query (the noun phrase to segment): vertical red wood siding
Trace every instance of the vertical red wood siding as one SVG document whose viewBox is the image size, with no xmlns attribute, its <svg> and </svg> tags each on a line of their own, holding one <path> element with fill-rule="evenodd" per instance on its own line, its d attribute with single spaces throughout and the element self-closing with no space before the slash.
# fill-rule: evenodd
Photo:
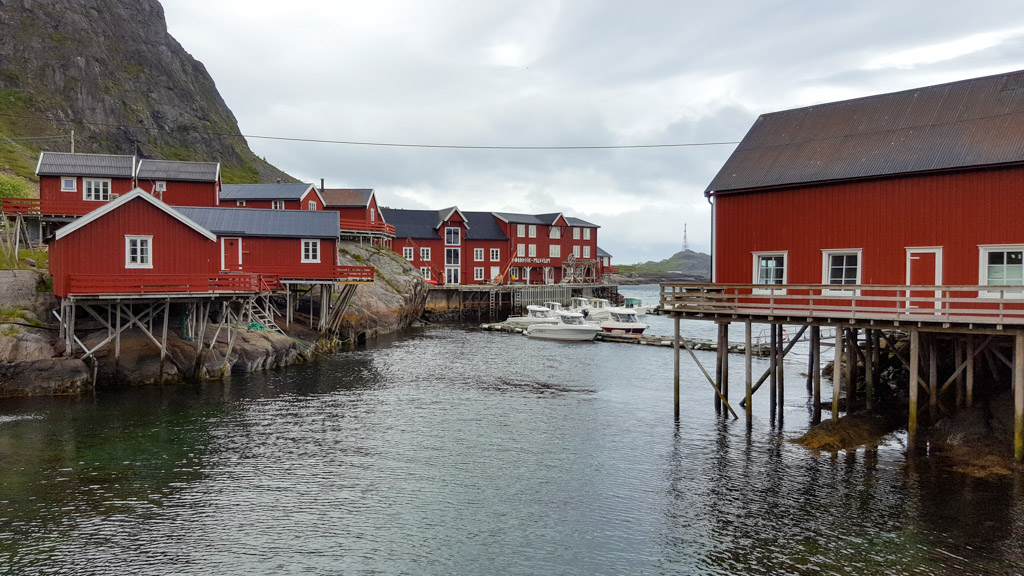
<svg viewBox="0 0 1024 576">
<path fill-rule="evenodd" d="M 40 176 L 40 198 L 43 214 L 74 214 L 83 215 L 107 203 L 102 201 L 84 201 L 84 191 L 83 176 L 76 177 L 76 187 L 74 192 L 61 192 L 61 177 L 55 176 Z M 131 191 L 134 187 L 134 180 L 130 178 L 110 178 L 111 184 L 111 194 L 123 195 Z"/>
<path fill-rule="evenodd" d="M 979 283 L 979 244 L 1024 244 L 1024 228 L 1020 220 L 1024 210 L 1024 167 L 1007 168 L 913 176 L 745 193 L 723 194 L 715 198 L 715 281 L 721 283 L 753 283 L 753 252 L 787 251 L 787 282 L 791 284 L 817 284 L 822 282 L 823 249 L 862 249 L 861 284 L 906 284 L 906 247 L 942 247 L 942 280 L 944 285 L 974 285 Z"/>
<path fill-rule="evenodd" d="M 320 239 L 320 263 L 302 263 L 302 238 L 242 237 L 242 271 L 259 274 L 270 274 L 279 275 L 284 278 L 319 278 L 324 279 L 333 277 L 334 269 L 337 259 L 337 245 L 335 239 Z"/>
<path fill-rule="evenodd" d="M 217 207 L 217 185 L 213 182 L 166 181 L 166 189 L 163 193 L 155 192 L 155 181 L 147 181 L 139 182 L 139 187 L 148 192 L 153 193 L 155 197 L 172 206 Z"/>
<path fill-rule="evenodd" d="M 138 277 L 146 275 L 218 273 L 220 266 L 219 245 L 142 199 L 136 199 L 62 238 L 52 241 L 50 248 L 50 271 L 54 279 L 54 293 L 61 297 L 67 296 L 67 276 L 75 274 L 101 274 L 114 277 Z M 152 268 L 125 268 L 125 235 L 152 235 Z"/>
</svg>

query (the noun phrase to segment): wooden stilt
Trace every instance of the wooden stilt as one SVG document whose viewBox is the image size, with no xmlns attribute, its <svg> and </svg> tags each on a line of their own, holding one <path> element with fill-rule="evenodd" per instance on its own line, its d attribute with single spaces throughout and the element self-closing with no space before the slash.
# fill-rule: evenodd
<svg viewBox="0 0 1024 576">
<path fill-rule="evenodd" d="M 844 379 L 846 386 L 846 413 L 851 414 L 855 410 L 856 400 L 856 369 L 858 356 L 857 352 L 858 342 L 858 332 L 857 328 L 848 328 L 846 336 L 846 358 Z"/>
<path fill-rule="evenodd" d="M 777 352 L 778 343 L 776 326 L 773 324 L 769 324 L 769 368 L 770 372 L 769 381 L 769 407 L 770 421 L 774 423 L 776 415 L 777 389 L 778 368 L 777 364 L 779 356 Z"/>
<path fill-rule="evenodd" d="M 928 350 L 929 372 L 928 376 L 929 390 L 929 410 L 932 423 L 936 421 L 938 417 L 938 384 L 937 379 L 938 375 L 937 362 L 936 340 L 934 334 L 928 337 Z"/>
<path fill-rule="evenodd" d="M 752 322 L 748 320 L 744 322 L 745 338 L 745 399 L 744 404 L 748 429 L 752 426 L 752 396 L 753 392 L 752 387 L 753 382 L 752 371 Z"/>
<path fill-rule="evenodd" d="M 121 320 L 122 314 L 122 305 L 120 300 L 116 300 L 115 303 L 116 312 L 115 319 L 116 323 L 115 332 L 115 373 L 119 371 L 120 349 Z"/>
<path fill-rule="evenodd" d="M 811 326 L 810 347 L 812 386 L 812 424 L 818 424 L 821 420 L 821 379 L 820 356 L 820 326 Z"/>
<path fill-rule="evenodd" d="M 1024 332 L 1017 332 L 1015 339 L 1014 368 L 1013 378 L 1014 392 L 1014 457 L 1017 462 L 1024 462 Z"/>
<path fill-rule="evenodd" d="M 162 331 L 160 346 L 160 374 L 159 378 L 161 385 L 164 380 L 164 369 L 167 350 L 167 344 L 168 326 L 170 313 L 170 300 L 168 299 L 164 305 Z"/>
<path fill-rule="evenodd" d="M 874 345 L 873 330 L 865 330 L 865 342 L 867 349 L 864 356 L 865 364 L 864 368 L 865 388 L 865 409 L 869 414 L 873 409 L 873 402 L 875 375 L 874 362 L 876 358 L 874 350 Z"/>
<path fill-rule="evenodd" d="M 680 320 L 679 316 L 674 316 L 674 339 L 673 343 L 674 357 L 674 413 L 675 421 L 679 423 L 680 415 Z"/>
<path fill-rule="evenodd" d="M 842 359 L 844 347 L 844 328 L 841 324 L 836 327 L 836 339 L 834 351 L 835 356 L 833 364 L 833 387 L 832 410 L 831 416 L 833 421 L 838 421 L 839 405 L 839 399 L 842 382 L 843 367 L 842 366 Z"/>
<path fill-rule="evenodd" d="M 726 322 L 721 325 L 722 340 L 721 347 L 722 352 L 721 375 L 721 385 L 720 385 L 723 401 L 728 402 L 729 394 L 729 322 Z"/>
<path fill-rule="evenodd" d="M 776 398 L 777 416 L 780 427 L 783 421 L 784 405 L 784 387 L 785 377 L 783 348 L 785 344 L 785 330 L 783 324 L 779 323 L 777 326 L 776 352 L 777 356 L 776 362 L 777 374 L 776 387 L 777 385 Z"/>
<path fill-rule="evenodd" d="M 714 405 L 716 413 L 720 413 L 722 408 L 719 390 L 721 390 L 723 379 L 723 369 L 724 357 L 727 353 L 723 344 L 723 324 L 719 323 L 717 326 L 716 364 L 715 371 L 715 384 L 717 388 L 716 393 L 713 398 Z"/>
<path fill-rule="evenodd" d="M 955 390 L 956 406 L 958 410 L 964 406 L 964 396 L 963 392 L 964 380 L 961 368 L 963 362 L 964 350 L 964 345 L 961 339 L 957 338 L 954 343 L 954 348 L 955 364 L 958 370 L 956 378 Z"/>
<path fill-rule="evenodd" d="M 912 329 L 910 333 L 909 390 L 908 446 L 908 450 L 911 455 L 914 453 L 918 426 L 918 420 L 917 416 L 918 410 L 919 368 L 919 352 L 920 347 L 919 343 L 920 337 L 918 330 Z"/>
<path fill-rule="evenodd" d="M 973 338 L 968 338 L 967 344 L 966 361 L 966 407 L 969 408 L 973 407 L 974 372 L 974 364 L 975 350 Z"/>
</svg>

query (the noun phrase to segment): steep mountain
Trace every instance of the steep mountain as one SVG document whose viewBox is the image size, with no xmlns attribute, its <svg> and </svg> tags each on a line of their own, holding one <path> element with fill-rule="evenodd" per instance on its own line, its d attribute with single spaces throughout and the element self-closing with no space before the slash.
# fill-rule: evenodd
<svg viewBox="0 0 1024 576">
<path fill-rule="evenodd" d="M 163 8 L 156 0 L 0 0 L 0 171 L 32 179 L 39 150 L 70 151 L 72 129 L 76 152 L 130 154 L 138 151 L 139 156 L 175 160 L 221 161 L 225 183 L 295 180 L 254 154 L 241 135 L 235 118 L 226 105 L 203 64 L 191 57 L 167 31 Z"/>
</svg>

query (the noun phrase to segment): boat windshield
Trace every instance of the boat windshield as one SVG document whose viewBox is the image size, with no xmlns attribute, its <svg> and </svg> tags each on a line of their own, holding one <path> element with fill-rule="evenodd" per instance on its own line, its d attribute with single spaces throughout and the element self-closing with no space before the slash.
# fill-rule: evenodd
<svg viewBox="0 0 1024 576">
<path fill-rule="evenodd" d="M 561 317 L 562 323 L 570 325 L 585 325 L 583 317 L 574 315 L 570 316 L 566 315 Z"/>
</svg>

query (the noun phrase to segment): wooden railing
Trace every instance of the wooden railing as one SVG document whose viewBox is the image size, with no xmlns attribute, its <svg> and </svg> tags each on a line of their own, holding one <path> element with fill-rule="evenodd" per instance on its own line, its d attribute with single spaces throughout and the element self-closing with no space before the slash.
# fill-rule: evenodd
<svg viewBox="0 0 1024 576">
<path fill-rule="evenodd" d="M 133 294 L 178 293 L 249 292 L 257 292 L 276 289 L 279 285 L 275 277 L 266 277 L 256 274 L 233 273 L 217 275 L 183 274 L 122 275 L 82 274 L 69 275 L 67 279 L 67 295 L 98 294 Z"/>
<path fill-rule="evenodd" d="M 286 281 L 294 282 L 303 280 L 363 284 L 373 283 L 375 274 L 373 266 L 346 266 L 336 265 L 328 268 L 315 264 L 299 264 L 288 266 L 246 266 L 246 271 L 266 277 L 274 278 L 277 282 Z"/>
<path fill-rule="evenodd" d="M 82 216 L 105 204 L 105 201 L 69 201 L 11 198 L 4 198 L 0 206 L 5 214 L 57 215 Z"/>
<path fill-rule="evenodd" d="M 340 220 L 340 229 L 343 234 L 347 231 L 364 232 L 373 232 L 394 237 L 395 235 L 395 228 L 393 225 L 381 222 L 373 222 L 358 220 Z"/>
<path fill-rule="evenodd" d="M 977 286 L 795 285 L 705 284 L 662 283 L 659 306 L 664 310 L 690 316 L 770 318 L 774 317 L 853 322 L 883 321 L 896 323 L 1006 325 L 1024 326 L 1024 287 Z"/>
</svg>

